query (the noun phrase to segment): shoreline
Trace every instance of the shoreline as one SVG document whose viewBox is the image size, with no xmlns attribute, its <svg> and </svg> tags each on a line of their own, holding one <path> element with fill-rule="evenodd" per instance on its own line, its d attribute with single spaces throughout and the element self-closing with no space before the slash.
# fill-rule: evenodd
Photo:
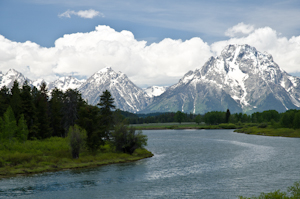
<svg viewBox="0 0 300 199">
<path fill-rule="evenodd" d="M 0 172 L 0 179 L 21 176 L 28 176 L 41 173 L 51 172 L 55 172 L 67 170 L 73 170 L 78 169 L 91 168 L 109 165 L 123 163 L 133 162 L 152 157 L 154 156 L 151 152 L 145 149 L 141 154 L 132 155 L 126 154 L 124 155 L 128 157 L 121 157 L 103 160 L 101 161 L 79 162 L 73 162 L 73 164 L 60 165 L 58 166 L 54 164 L 48 165 L 42 166 L 44 167 L 26 168 L 22 167 L 20 168 L 17 166 L 10 169 L 9 172 L 5 173 L 1 173 L 1 169 Z M 80 161 L 80 157 L 79 159 L 73 160 L 76 161 Z"/>
</svg>

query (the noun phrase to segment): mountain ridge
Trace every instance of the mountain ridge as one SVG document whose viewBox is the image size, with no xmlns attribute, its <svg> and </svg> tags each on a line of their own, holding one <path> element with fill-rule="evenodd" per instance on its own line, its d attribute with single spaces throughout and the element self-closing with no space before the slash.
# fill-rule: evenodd
<svg viewBox="0 0 300 199">
<path fill-rule="evenodd" d="M 174 111 L 191 112 L 196 114 L 211 111 L 224 111 L 229 108 L 232 113 L 237 112 L 250 113 L 272 109 L 283 112 L 289 109 L 300 109 L 300 78 L 290 75 L 280 68 L 273 59 L 271 54 L 258 52 L 255 47 L 250 46 L 246 44 L 242 45 L 227 45 L 218 56 L 212 57 L 202 66 L 193 71 L 189 71 L 175 84 L 167 88 L 163 87 L 153 86 L 146 89 L 142 89 L 138 87 L 122 72 L 115 72 L 111 67 L 107 67 L 98 71 L 86 80 L 79 80 L 71 76 L 59 78 L 53 82 L 48 83 L 48 90 L 50 91 L 55 87 L 64 91 L 69 88 L 78 89 L 89 104 L 96 105 L 100 96 L 104 90 L 109 90 L 115 99 L 115 103 L 118 108 L 126 111 L 146 113 L 155 112 L 167 112 Z M 32 85 L 40 85 L 44 80 L 40 79 L 35 81 L 31 81 L 15 70 L 11 69 L 6 74 L 0 73 L 0 86 L 6 85 L 8 87 L 12 87 L 13 81 L 17 79 L 21 86 L 26 80 Z"/>
</svg>

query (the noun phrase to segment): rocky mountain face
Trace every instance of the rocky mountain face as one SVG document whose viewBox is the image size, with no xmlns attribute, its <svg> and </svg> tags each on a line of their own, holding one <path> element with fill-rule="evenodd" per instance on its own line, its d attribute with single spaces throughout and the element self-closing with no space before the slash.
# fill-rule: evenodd
<svg viewBox="0 0 300 199">
<path fill-rule="evenodd" d="M 88 79 L 86 81 L 79 89 L 82 94 L 83 99 L 86 99 L 89 104 L 95 105 L 99 103 L 100 97 L 103 91 L 108 90 L 111 94 L 115 101 L 115 106 L 119 109 L 132 112 L 136 112 L 142 110 L 147 107 L 150 101 L 150 97 L 140 88 L 130 81 L 126 75 L 120 72 L 114 72 L 110 67 L 102 69 L 93 75 Z"/>
<path fill-rule="evenodd" d="M 249 113 L 273 109 L 282 112 L 291 109 L 299 109 L 300 105 L 300 78 L 291 76 L 281 69 L 274 61 L 270 54 L 258 52 L 255 48 L 248 45 L 228 45 L 222 52 L 220 56 L 216 57 L 212 57 L 199 69 L 187 72 L 181 80 L 176 84 L 167 89 L 165 93 L 155 99 L 143 112 L 150 112 L 179 111 L 197 113 L 204 113 L 210 111 L 225 111 L 228 107 L 231 112 L 244 112 Z"/>
</svg>

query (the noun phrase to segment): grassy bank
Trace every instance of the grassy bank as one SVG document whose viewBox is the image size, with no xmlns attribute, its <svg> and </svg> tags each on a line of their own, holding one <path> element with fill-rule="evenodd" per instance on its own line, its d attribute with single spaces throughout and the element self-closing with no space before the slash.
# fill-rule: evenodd
<svg viewBox="0 0 300 199">
<path fill-rule="evenodd" d="M 240 126 L 239 125 L 231 124 L 227 124 L 211 125 L 199 124 L 192 122 L 188 123 L 154 123 L 144 124 L 140 124 L 130 125 L 133 126 L 138 130 L 150 130 L 169 129 L 233 129 L 240 128 Z"/>
<path fill-rule="evenodd" d="M 272 136 L 291 137 L 300 137 L 300 129 L 282 128 L 272 127 L 274 126 L 269 125 L 265 127 L 266 126 L 262 126 L 258 125 L 256 126 L 246 126 L 240 129 L 236 129 L 235 132 L 257 135 Z"/>
<path fill-rule="evenodd" d="M 72 159 L 68 143 L 66 139 L 62 138 L 53 137 L 45 140 L 39 140 L 27 141 L 24 143 L 12 143 L 0 144 L 0 178 L 12 176 L 19 174 L 27 174 L 61 170 L 68 169 L 91 167 L 110 164 L 134 161 L 154 156 L 153 154 L 145 149 L 137 149 L 133 155 L 122 153 L 117 153 L 112 150 L 109 145 L 103 146 L 97 154 L 92 154 L 85 150 L 82 151 L 78 159 Z"/>
</svg>

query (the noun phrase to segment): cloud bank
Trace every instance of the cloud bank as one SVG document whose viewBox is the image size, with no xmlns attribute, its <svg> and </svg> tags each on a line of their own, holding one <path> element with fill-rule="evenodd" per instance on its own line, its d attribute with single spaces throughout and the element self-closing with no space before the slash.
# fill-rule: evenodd
<svg viewBox="0 0 300 199">
<path fill-rule="evenodd" d="M 98 16 L 103 17 L 104 17 L 104 14 L 92 9 L 88 10 L 81 10 L 77 12 L 76 12 L 72 10 L 67 10 L 67 11 L 63 13 L 58 15 L 60 17 L 64 17 L 71 18 L 71 15 L 75 15 L 80 17 L 82 18 L 86 18 L 91 19 Z"/>
<path fill-rule="evenodd" d="M 222 49 L 229 44 L 248 44 L 255 47 L 260 51 L 266 51 L 273 55 L 274 60 L 287 72 L 300 72 L 300 36 L 294 36 L 290 38 L 282 37 L 274 30 L 269 27 L 258 28 L 256 29 L 251 25 L 240 23 L 233 27 L 228 29 L 226 34 L 231 37 L 227 40 L 216 42 L 210 45 L 205 42 L 200 38 L 196 37 L 185 41 L 179 40 L 165 39 L 157 43 L 147 45 L 146 41 L 137 41 L 131 32 L 125 30 L 118 32 L 107 26 L 98 25 L 93 32 L 68 34 L 56 40 L 54 47 L 48 48 L 42 47 L 35 43 L 29 41 L 22 43 L 11 41 L 0 35 L 0 70 L 5 73 L 8 69 L 13 68 L 19 71 L 32 80 L 40 78 L 44 78 L 48 81 L 52 81 L 60 76 L 69 75 L 75 75 L 88 77 L 99 70 L 110 65 L 116 71 L 120 71 L 128 75 L 131 80 L 140 87 L 144 87 L 154 85 L 170 85 L 176 83 L 187 72 L 201 67 L 208 59 L 211 56 L 219 55 Z"/>
</svg>

